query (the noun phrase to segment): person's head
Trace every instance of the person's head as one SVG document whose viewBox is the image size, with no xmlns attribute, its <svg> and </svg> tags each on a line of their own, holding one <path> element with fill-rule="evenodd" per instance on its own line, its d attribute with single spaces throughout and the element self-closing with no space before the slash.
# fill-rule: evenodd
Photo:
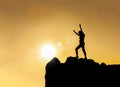
<svg viewBox="0 0 120 87">
<path fill-rule="evenodd" d="M 77 32 L 80 34 L 82 34 L 82 31 Z"/>
</svg>

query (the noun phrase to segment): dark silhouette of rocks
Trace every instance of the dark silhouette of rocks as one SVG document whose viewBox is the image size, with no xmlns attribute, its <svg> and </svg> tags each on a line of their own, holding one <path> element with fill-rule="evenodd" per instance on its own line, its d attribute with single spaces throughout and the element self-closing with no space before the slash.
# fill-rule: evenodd
<svg viewBox="0 0 120 87">
<path fill-rule="evenodd" d="M 116 87 L 114 86 L 119 85 L 120 87 L 120 65 L 107 65 L 104 63 L 102 63 L 100 64 L 91 59 L 79 58 L 79 59 L 75 57 L 68 57 L 64 64 L 59 62 L 58 58 L 53 58 L 46 66 L 45 82 L 45 86 L 48 87 L 86 87 L 86 86 L 88 87 L 92 86 L 96 87 L 101 86 L 109 86 Z"/>
</svg>

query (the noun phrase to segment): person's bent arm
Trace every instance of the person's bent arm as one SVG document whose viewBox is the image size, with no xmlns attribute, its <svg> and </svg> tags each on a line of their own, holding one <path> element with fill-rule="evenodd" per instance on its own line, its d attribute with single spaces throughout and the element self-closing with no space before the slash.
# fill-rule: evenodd
<svg viewBox="0 0 120 87">
<path fill-rule="evenodd" d="M 74 29 L 73 31 L 74 33 L 79 36 L 79 35 Z"/>
</svg>

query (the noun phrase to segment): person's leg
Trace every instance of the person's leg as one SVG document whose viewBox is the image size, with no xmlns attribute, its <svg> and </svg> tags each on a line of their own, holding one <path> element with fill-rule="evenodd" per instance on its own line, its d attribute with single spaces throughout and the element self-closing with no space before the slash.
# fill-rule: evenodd
<svg viewBox="0 0 120 87">
<path fill-rule="evenodd" d="M 75 50 L 76 54 L 77 59 L 78 57 L 78 50 L 81 46 L 82 45 L 78 45 Z"/>
<path fill-rule="evenodd" d="M 87 58 L 85 48 L 86 47 L 82 46 L 82 50 L 84 54 L 85 58 L 86 60 Z"/>
</svg>

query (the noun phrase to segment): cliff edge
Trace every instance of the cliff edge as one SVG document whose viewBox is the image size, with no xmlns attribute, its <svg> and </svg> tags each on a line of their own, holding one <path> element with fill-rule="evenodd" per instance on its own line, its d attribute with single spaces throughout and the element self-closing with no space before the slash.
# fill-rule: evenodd
<svg viewBox="0 0 120 87">
<path fill-rule="evenodd" d="M 51 61 L 47 63 L 46 67 L 45 82 L 45 87 L 84 87 L 89 86 L 87 87 L 94 86 L 112 86 L 119 85 L 120 87 L 120 65 L 107 65 L 104 63 L 102 63 L 100 64 L 91 59 L 85 59 L 81 58 L 77 59 L 76 57 L 68 57 L 65 63 L 60 63 L 60 61 L 56 57 L 51 60 Z"/>
</svg>

